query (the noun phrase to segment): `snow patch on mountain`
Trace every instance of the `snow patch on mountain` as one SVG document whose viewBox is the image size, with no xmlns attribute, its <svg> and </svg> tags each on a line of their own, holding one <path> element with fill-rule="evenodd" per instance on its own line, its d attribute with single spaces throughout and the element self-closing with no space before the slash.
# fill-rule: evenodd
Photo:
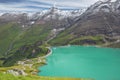
<svg viewBox="0 0 120 80">
<path fill-rule="evenodd" d="M 92 5 L 87 9 L 85 13 L 89 14 L 91 14 L 89 13 L 94 14 L 101 11 L 106 12 L 120 12 L 120 0 L 100 0 L 102 1 L 98 1 Z"/>
</svg>

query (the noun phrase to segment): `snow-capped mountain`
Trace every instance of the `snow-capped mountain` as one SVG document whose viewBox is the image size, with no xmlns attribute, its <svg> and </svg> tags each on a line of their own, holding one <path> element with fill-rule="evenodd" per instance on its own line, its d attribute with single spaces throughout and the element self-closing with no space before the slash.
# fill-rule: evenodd
<svg viewBox="0 0 120 80">
<path fill-rule="evenodd" d="M 114 36 L 119 36 L 120 34 L 120 0 L 118 0 L 114 1 L 114 2 L 110 0 L 105 0 L 107 1 L 99 1 L 89 7 L 77 20 L 72 26 L 72 29 L 68 31 L 72 32 L 68 34 L 72 34 L 78 36 L 76 37 L 83 36 L 88 36 L 88 35 L 92 36 L 99 35 Z"/>
<path fill-rule="evenodd" d="M 86 13 L 90 13 L 95 14 L 97 12 L 101 12 L 101 11 L 105 12 L 109 12 L 120 13 L 120 0 L 117 0 L 113 2 L 114 1 L 108 0 L 104 0 L 106 1 L 99 1 L 92 5 L 87 9 Z"/>
<path fill-rule="evenodd" d="M 120 0 L 118 0 L 114 3 L 115 11 L 116 12 L 120 13 Z"/>
<path fill-rule="evenodd" d="M 67 23 L 68 21 L 69 19 L 69 21 L 73 20 L 77 17 L 81 15 L 85 10 L 86 9 L 74 10 L 61 10 L 54 6 L 55 7 L 52 7 L 48 10 L 42 10 L 38 12 L 28 13 L 23 12 L 25 13 L 20 12 L 22 13 L 18 12 L 14 12 L 6 13 L 1 13 L 0 18 L 0 20 L 3 22 L 7 22 L 5 21 L 10 22 L 8 21 L 12 22 L 10 21 L 21 23 L 28 24 L 39 23 L 37 24 L 45 23 L 47 21 L 54 21 L 55 19 L 56 23 L 58 21 L 63 21 Z"/>
<path fill-rule="evenodd" d="M 20 15 L 24 13 L 25 14 L 27 14 L 28 17 L 33 18 L 37 18 L 38 17 L 39 18 L 43 16 L 45 16 L 49 18 L 51 16 L 54 18 L 57 16 L 65 18 L 66 17 L 73 17 L 80 16 L 86 9 L 72 10 L 61 10 L 56 7 L 52 7 L 48 10 L 42 10 L 38 12 L 27 13 L 28 12 L 5 12 L 7 13 L 3 12 L 5 13 L 0 13 L 0 16 L 9 16 L 7 15 L 11 16 L 15 16 Z"/>
<path fill-rule="evenodd" d="M 109 0 L 104 0 L 106 1 L 98 1 L 94 4 L 89 7 L 88 8 L 87 10 L 85 9 L 65 11 L 66 10 L 61 10 L 54 6 L 55 7 L 52 7 L 48 10 L 43 10 L 39 12 L 33 13 L 6 13 L 1 15 L 0 18 L 0 23 L 7 22 L 14 22 L 18 23 L 23 26 L 21 27 L 27 27 L 36 24 L 47 24 L 45 25 L 49 24 L 54 28 L 66 28 L 70 27 L 74 25 L 77 26 L 73 29 L 76 31 L 70 31 L 73 32 L 76 34 L 81 33 L 83 35 L 88 35 L 88 33 L 92 35 L 97 34 L 105 34 L 109 35 L 116 34 L 120 34 L 119 30 L 120 20 L 120 0 L 113 1 Z M 80 26 L 82 27 L 79 27 Z"/>
<path fill-rule="evenodd" d="M 77 10 L 69 11 L 61 10 L 56 7 L 52 7 L 48 10 L 44 10 L 40 12 L 38 12 L 34 14 L 33 14 L 31 18 L 36 19 L 41 19 L 45 20 L 54 19 L 59 19 L 59 20 L 70 17 L 73 18 L 74 18 L 81 15 L 85 10 L 86 9 Z"/>
</svg>

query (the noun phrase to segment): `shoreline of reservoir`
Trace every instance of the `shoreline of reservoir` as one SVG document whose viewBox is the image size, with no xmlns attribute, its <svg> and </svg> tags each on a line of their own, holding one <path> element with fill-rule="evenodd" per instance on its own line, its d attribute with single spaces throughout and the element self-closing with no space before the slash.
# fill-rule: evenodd
<svg viewBox="0 0 120 80">
<path fill-rule="evenodd" d="M 50 47 L 45 47 L 48 49 L 48 53 L 44 56 L 43 56 L 39 58 L 45 58 L 51 55 L 52 53 L 52 51 Z"/>
<path fill-rule="evenodd" d="M 73 45 L 69 45 L 67 46 L 58 46 L 52 47 L 53 51 L 52 51 L 54 55 L 50 55 L 53 57 L 47 57 L 47 65 L 43 65 L 42 67 L 39 67 L 40 72 L 41 71 L 38 75 L 40 76 L 44 76 L 59 77 L 72 77 L 77 78 L 84 77 L 84 76 L 81 75 L 85 75 L 85 77 L 90 77 L 99 80 L 105 80 L 109 79 L 108 75 L 109 71 L 114 72 L 114 71 L 118 70 L 120 65 L 118 65 L 118 62 L 119 58 L 115 55 L 119 55 L 120 50 L 116 49 L 117 48 L 112 48 L 100 47 L 100 48 L 96 46 L 85 46 Z M 120 77 L 116 75 L 118 74 L 120 73 L 119 71 L 117 71 L 115 76 L 115 74 L 110 73 L 112 74 L 110 75 L 116 78 L 120 79 Z M 105 71 L 102 72 L 100 71 L 104 69 L 106 69 L 106 73 Z M 114 62 L 117 62 L 113 64 L 110 64 Z M 102 75 L 102 77 L 98 76 L 101 75 Z M 101 74 L 104 73 L 104 75 Z M 72 66 L 71 64 L 72 62 Z M 107 67 L 106 65 L 107 63 Z M 70 67 L 67 67 L 68 66 Z M 112 67 L 109 67 L 110 66 Z M 97 76 L 94 76 L 95 75 Z"/>
<path fill-rule="evenodd" d="M 63 47 L 68 47 L 73 46 L 80 47 L 78 46 L 85 47 L 92 47 L 101 48 L 114 49 L 120 49 L 120 48 L 109 47 L 98 45 L 66 45 L 62 46 L 52 46 L 54 47 L 58 47 L 56 48 Z"/>
</svg>

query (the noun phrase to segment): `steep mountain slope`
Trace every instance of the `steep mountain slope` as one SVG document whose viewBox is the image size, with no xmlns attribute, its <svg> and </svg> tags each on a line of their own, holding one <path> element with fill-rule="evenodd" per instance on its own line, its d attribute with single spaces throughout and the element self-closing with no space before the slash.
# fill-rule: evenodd
<svg viewBox="0 0 120 80">
<path fill-rule="evenodd" d="M 76 17 L 80 16 L 81 15 L 83 11 L 82 10 L 68 11 L 64 11 L 57 9 L 59 8 L 53 7 L 48 10 L 43 11 L 35 13 L 30 15 L 26 13 L 5 13 L 0 16 L 0 30 L 1 36 L 0 34 L 1 39 L 0 44 L 1 54 L 8 53 L 5 51 L 10 51 L 9 47 L 14 49 L 14 51 L 19 48 L 26 44 L 33 44 L 38 41 L 46 42 L 45 41 L 53 35 L 50 35 L 50 34 L 52 31 L 57 29 L 58 30 L 57 34 L 62 30 L 66 29 L 66 28 L 71 26 L 74 22 Z M 11 38 L 10 40 L 8 39 L 9 37 Z M 5 47 L 1 45 L 6 45 Z"/>
<path fill-rule="evenodd" d="M 3 54 L 4 56 L 10 48 L 13 44 L 13 43 L 18 35 L 19 35 L 21 31 L 21 27 L 20 26 L 15 24 L 16 23 L 8 23 L 6 24 L 1 24 L 0 27 L 0 56 L 1 58 Z"/>
<path fill-rule="evenodd" d="M 0 46 L 0 62 L 2 66 L 11 66 L 18 61 L 22 59 L 30 58 L 34 58 L 35 57 L 44 55 L 47 53 L 47 49 L 44 47 L 42 48 L 39 46 L 46 45 L 47 42 L 55 37 L 62 31 L 69 27 L 73 24 L 74 20 L 76 17 L 81 15 L 81 12 L 77 11 L 62 11 L 57 8 L 53 7 L 51 9 L 47 11 L 43 11 L 39 13 L 37 13 L 30 15 L 26 13 L 6 13 L 1 15 L 0 18 L 0 39 L 1 37 Z M 33 51 L 35 51 L 34 55 L 33 52 Z"/>
<path fill-rule="evenodd" d="M 109 42 L 113 42 L 119 40 L 120 32 L 120 14 L 119 16 L 120 12 L 119 8 L 120 3 L 119 3 L 120 1 L 118 0 L 114 2 L 112 2 L 109 0 L 103 2 L 101 1 L 99 1 L 94 4 L 87 9 L 77 20 L 72 26 L 59 34 L 56 38 L 49 42 L 49 43 L 53 45 L 57 45 L 58 43 L 58 45 L 63 44 L 61 45 L 65 44 L 63 45 L 70 44 L 99 44 L 97 43 L 102 44 Z M 95 37 L 95 38 L 97 37 L 98 39 L 94 39 L 90 37 Z M 101 40 L 98 40 L 99 38 Z"/>
<path fill-rule="evenodd" d="M 88 20 L 85 21 L 91 22 L 93 22 L 89 24 L 90 23 L 88 23 L 90 26 L 91 29 L 93 27 L 91 26 L 98 28 L 105 30 L 105 31 L 99 33 L 99 30 L 95 30 L 100 34 L 103 34 L 109 36 L 115 36 L 120 35 L 120 30 L 119 32 L 120 26 L 120 22 L 119 24 L 120 20 L 120 16 L 119 14 L 120 12 L 118 4 L 119 5 L 120 5 L 119 1 L 120 2 L 119 0 L 118 0 L 115 2 L 110 2 L 110 0 L 105 1 L 107 2 L 101 2 L 99 1 L 90 7 L 88 9 L 83 15 L 84 18 Z M 96 33 L 92 32 L 94 33 L 92 34 L 98 34 Z M 91 33 L 90 31 L 89 35 Z"/>
<path fill-rule="evenodd" d="M 118 0 L 114 2 L 112 2 L 109 0 L 105 1 L 99 1 L 92 5 L 83 13 L 84 10 L 70 11 L 62 11 L 55 7 L 50 8 L 50 10 L 43 11 L 33 14 L 30 15 L 26 13 L 13 13 L 15 14 L 10 13 L 6 13 L 1 15 L 0 18 L 0 59 L 3 59 L 2 64 L 6 66 L 10 66 L 11 63 L 15 63 L 17 61 L 15 60 L 20 60 L 22 59 L 36 57 L 40 55 L 44 55 L 40 52 L 46 50 L 45 54 L 48 51 L 44 48 L 39 47 L 48 44 L 55 46 L 62 45 L 66 45 L 70 44 L 74 45 L 99 45 L 112 47 L 112 45 L 116 47 L 120 47 L 120 46 L 115 46 L 116 44 L 120 44 L 120 1 Z M 12 58 L 17 56 L 19 55 L 23 55 L 18 58 L 14 60 L 8 61 Z M 33 56 L 34 49 L 36 53 Z"/>
<path fill-rule="evenodd" d="M 44 41 L 47 37 L 49 33 L 49 26 L 47 29 L 46 27 L 41 25 L 41 26 L 36 25 L 32 27 L 35 27 L 33 28 L 31 27 L 26 29 L 22 28 L 19 24 L 15 23 L 6 23 L 8 24 L 1 25 L 0 38 L 1 38 L 0 41 L 0 63 L 1 61 L 3 65 L 1 66 L 10 66 L 12 65 L 19 60 L 29 58 L 33 58 L 39 56 L 45 55 L 47 52 L 47 51 L 44 47 L 40 47 L 44 42 Z"/>
</svg>

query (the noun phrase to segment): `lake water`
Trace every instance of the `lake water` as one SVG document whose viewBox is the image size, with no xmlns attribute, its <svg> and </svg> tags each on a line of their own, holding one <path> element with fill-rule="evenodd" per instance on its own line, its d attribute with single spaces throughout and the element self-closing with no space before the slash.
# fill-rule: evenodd
<svg viewBox="0 0 120 80">
<path fill-rule="evenodd" d="M 38 69 L 42 71 L 37 75 L 45 76 L 56 77 L 63 77 L 80 78 L 94 78 L 96 80 L 120 80 L 120 49 L 106 48 L 99 48 L 91 46 L 65 46 L 63 47 L 53 47 L 52 50 L 52 54 L 48 57 L 47 58 L 47 65 L 41 67 Z"/>
</svg>

